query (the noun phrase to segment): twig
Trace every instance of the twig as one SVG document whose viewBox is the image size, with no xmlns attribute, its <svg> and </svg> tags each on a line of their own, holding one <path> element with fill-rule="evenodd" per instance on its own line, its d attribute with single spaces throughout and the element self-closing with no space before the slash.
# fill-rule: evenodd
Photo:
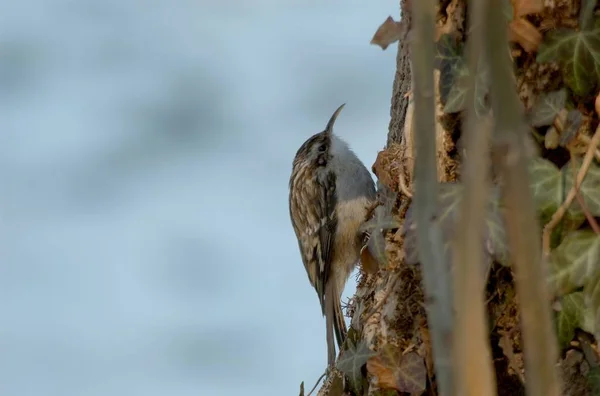
<svg viewBox="0 0 600 396">
<path fill-rule="evenodd" d="M 582 196 L 580 191 L 578 191 L 576 195 L 576 198 L 583 211 L 586 218 L 592 229 L 596 234 L 600 234 L 600 227 L 597 222 L 593 215 L 590 212 Z"/>
<path fill-rule="evenodd" d="M 395 287 L 395 285 L 398 279 L 398 276 L 394 273 L 392 273 L 391 277 L 393 277 L 392 281 L 387 284 L 385 293 L 381 300 L 374 306 L 368 316 L 364 319 L 363 323 L 367 323 L 370 318 L 382 308 L 385 303 L 387 299 L 391 294 Z"/>
<path fill-rule="evenodd" d="M 596 234 L 600 234 L 600 228 L 594 217 L 590 212 L 580 191 L 578 190 L 576 193 L 576 198 L 586 218 L 592 229 Z M 575 180 L 577 176 L 577 169 L 573 160 L 574 156 L 575 155 L 571 154 L 571 163 L 573 170 Z"/>
<path fill-rule="evenodd" d="M 543 253 L 546 258 L 550 254 L 550 239 L 553 229 L 558 225 L 575 198 L 585 177 L 594 157 L 594 152 L 600 141 L 600 124 L 596 130 L 591 140 L 578 173 L 574 184 L 568 193 L 566 199 L 553 215 L 551 219 L 544 227 L 542 238 Z"/>
<path fill-rule="evenodd" d="M 484 233 L 486 204 L 489 196 L 489 155 L 488 151 L 491 125 L 488 118 L 478 117 L 475 107 L 475 84 L 476 72 L 481 61 L 488 64 L 486 31 L 482 29 L 489 1 L 472 0 L 468 3 L 472 33 L 468 36 L 467 47 L 468 64 L 471 71 L 468 82 L 466 117 L 463 132 L 466 149 L 470 154 L 463 162 L 464 175 L 461 179 L 465 189 L 459 211 L 460 215 L 454 242 L 453 259 L 455 288 L 454 293 L 456 316 L 454 335 L 455 395 L 474 396 L 496 396 L 496 387 L 489 338 L 483 279 L 481 275 L 481 263 L 484 262 L 481 237 Z"/>
<path fill-rule="evenodd" d="M 495 123 L 495 135 L 494 139 L 501 175 L 504 181 L 504 196 L 507 209 L 505 215 L 509 247 L 513 260 L 516 290 L 519 300 L 526 378 L 526 392 L 528 396 L 558 396 L 562 394 L 558 373 L 555 365 L 558 358 L 557 340 L 553 325 L 549 291 L 546 279 L 546 270 L 542 259 L 540 246 L 540 232 L 533 197 L 531 192 L 524 135 L 529 128 L 522 121 L 522 109 L 514 84 L 513 62 L 506 50 L 508 40 L 507 36 L 506 21 L 501 12 L 502 0 L 490 0 L 487 16 L 489 63 L 491 75 L 490 82 L 490 94 Z"/>
<path fill-rule="evenodd" d="M 592 140 L 589 136 L 581 134 L 579 136 L 580 141 L 581 140 L 589 146 L 591 144 L 591 140 Z M 594 155 L 597 160 L 600 161 L 600 151 L 599 149 L 595 149 L 594 151 Z"/>
<path fill-rule="evenodd" d="M 581 194 L 581 191 L 577 191 L 575 195 L 583 213 L 588 222 L 596 234 L 600 234 L 600 227 L 598 227 L 598 223 L 594 217 L 590 212 L 590 210 L 587 206 Z M 577 168 L 575 165 L 575 161 L 572 160 L 576 157 L 572 150 L 568 150 L 571 155 L 571 168 L 573 168 L 573 180 L 577 179 Z"/>
<path fill-rule="evenodd" d="M 320 376 L 313 387 L 307 395 L 307 396 L 311 396 L 314 391 L 322 379 L 326 376 L 327 372 L 327 371 Z"/>
<path fill-rule="evenodd" d="M 406 174 L 404 170 L 404 166 L 401 166 L 399 170 L 399 185 L 401 192 L 405 195 L 411 199 L 413 195 L 406 184 L 405 178 Z"/>
<path fill-rule="evenodd" d="M 434 38 L 435 32 L 436 0 L 419 0 L 410 2 L 412 11 L 412 36 L 410 42 L 410 55 L 412 63 L 412 95 L 414 110 L 413 136 L 417 155 L 414 165 L 414 194 L 415 214 L 417 225 L 417 248 L 422 271 L 422 278 L 427 309 L 427 318 L 430 329 L 433 356 L 438 388 L 440 395 L 449 396 L 454 395 L 454 386 L 452 356 L 453 306 L 452 279 L 445 252 L 441 227 L 436 218 L 438 211 L 438 187 L 435 116 L 435 91 L 433 70 L 435 47 Z"/>
</svg>

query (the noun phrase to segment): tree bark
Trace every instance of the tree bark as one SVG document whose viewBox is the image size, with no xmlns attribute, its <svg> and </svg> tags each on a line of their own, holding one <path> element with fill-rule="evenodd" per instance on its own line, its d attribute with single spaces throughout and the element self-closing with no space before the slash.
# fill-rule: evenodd
<svg viewBox="0 0 600 396">
<path fill-rule="evenodd" d="M 424 359 L 427 375 L 426 390 L 421 394 L 436 395 L 436 385 L 421 275 L 419 267 L 407 264 L 403 248 L 404 238 L 400 229 L 386 234 L 386 256 L 389 263 L 375 274 L 361 273 L 356 293 L 348 307 L 348 315 L 351 319 L 351 331 L 359 337 L 357 342 L 364 342 L 375 352 L 383 345 L 394 345 L 405 353 L 413 351 Z M 403 222 L 411 197 L 414 160 L 413 117 L 411 68 L 409 39 L 411 29 L 410 2 L 419 0 L 400 0 L 404 37 L 400 38 L 397 48 L 397 66 L 393 85 L 389 129 L 386 148 L 378 156 L 373 169 L 379 181 L 378 193 L 383 205 Z M 511 268 L 494 265 L 490 271 L 486 289 L 486 302 L 490 333 L 489 337 L 497 385 L 497 394 L 501 396 L 525 395 L 525 378 L 518 303 Z M 452 182 L 458 179 L 458 167 L 461 156 L 460 144 L 461 120 L 457 114 L 444 114 L 440 93 L 436 92 L 436 130 L 438 175 L 441 182 Z M 586 358 L 588 349 L 579 345 L 565 350 L 558 362 L 564 385 L 564 395 L 585 396 L 593 394 L 587 376 L 590 370 L 590 361 Z M 437 19 L 438 34 L 451 33 L 464 42 L 466 27 L 466 5 L 464 0 L 440 0 Z M 537 73 L 535 79 L 525 79 L 526 69 L 536 67 L 529 62 L 519 64 L 516 72 L 519 97 L 526 108 L 531 106 L 532 98 L 552 84 L 557 85 L 551 77 L 553 70 L 550 66 L 545 73 Z M 320 389 L 319 395 L 342 395 L 339 378 L 332 374 Z M 385 393 L 376 387 L 372 377 L 363 367 L 364 380 L 367 386 L 362 393 L 372 395 L 396 395 L 402 392 Z M 564 8 L 566 3 L 580 3 L 574 0 L 558 1 Z M 345 394 L 355 395 L 345 383 Z M 436 90 L 439 73 L 435 70 Z"/>
</svg>

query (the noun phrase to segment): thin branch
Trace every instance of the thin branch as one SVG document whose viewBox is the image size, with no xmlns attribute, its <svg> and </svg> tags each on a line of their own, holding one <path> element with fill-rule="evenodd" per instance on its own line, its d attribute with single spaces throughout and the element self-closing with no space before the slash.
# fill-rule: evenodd
<svg viewBox="0 0 600 396">
<path fill-rule="evenodd" d="M 507 208 L 506 215 L 507 234 L 511 253 L 514 263 L 515 281 L 521 314 L 521 325 L 524 348 L 526 387 L 527 396 L 558 396 L 562 394 L 557 370 L 555 366 L 558 357 L 557 344 L 550 304 L 550 295 L 546 282 L 546 271 L 541 255 L 539 231 L 533 197 L 531 193 L 524 135 L 529 130 L 524 122 L 523 110 L 515 89 L 512 60 L 508 51 L 503 50 L 508 46 L 506 22 L 501 12 L 502 0 L 490 0 L 487 15 L 488 42 L 491 77 L 491 100 L 495 122 L 494 145 L 499 163 L 499 168 L 505 181 L 504 196 Z"/>
<path fill-rule="evenodd" d="M 399 187 L 401 192 L 405 195 L 411 199 L 413 195 L 406 184 L 405 178 L 406 176 L 405 168 L 404 166 L 400 166 L 399 173 Z"/>
<path fill-rule="evenodd" d="M 320 376 L 313 387 L 307 395 L 307 396 L 311 396 L 312 394 L 315 390 L 322 379 L 326 376 L 327 372 L 327 371 Z"/>
<path fill-rule="evenodd" d="M 593 160 L 596 148 L 600 142 L 600 124 L 596 130 L 594 135 L 591 140 L 578 173 L 574 184 L 568 193 L 566 199 L 553 215 L 550 221 L 545 226 L 543 231 L 542 240 L 543 252 L 545 257 L 549 255 L 550 251 L 550 239 L 552 231 L 559 223 L 576 197 L 582 183 Z"/>
<path fill-rule="evenodd" d="M 467 95 L 466 121 L 463 131 L 466 142 L 465 147 L 468 154 L 463 163 L 464 175 L 461 180 L 465 188 L 461 206 L 454 247 L 454 298 L 456 310 L 456 320 L 454 330 L 454 367 L 458 368 L 455 373 L 455 394 L 469 396 L 496 396 L 496 385 L 489 342 L 483 276 L 481 268 L 484 261 L 481 236 L 484 235 L 486 205 L 489 195 L 489 141 L 491 125 L 489 119 L 482 119 L 476 114 L 474 86 L 479 62 L 488 63 L 485 48 L 486 37 L 482 27 L 489 1 L 474 0 L 469 1 L 470 27 L 472 31 L 467 40 L 467 52 L 470 71 Z"/>
<path fill-rule="evenodd" d="M 581 134 L 580 136 L 579 134 L 579 139 L 581 140 L 589 146 L 590 144 L 591 146 L 591 139 L 589 136 Z M 594 151 L 594 155 L 596 159 L 596 160 L 600 161 L 600 151 L 599 149 L 595 149 Z"/>
<path fill-rule="evenodd" d="M 576 198 L 586 218 L 592 229 L 596 234 L 600 234 L 600 228 L 597 222 L 594 217 L 589 210 L 581 193 L 582 192 L 578 190 L 576 193 Z M 574 175 L 574 181 L 577 177 L 577 169 L 573 160 L 574 156 L 571 152 L 571 163 Z"/>
<path fill-rule="evenodd" d="M 412 63 L 412 94 L 415 111 L 413 131 L 417 156 L 414 166 L 414 196 L 415 212 L 417 223 L 417 247 L 423 275 L 423 280 L 428 322 L 430 327 L 434 363 L 438 385 L 439 395 L 450 396 L 454 394 L 452 359 L 452 342 L 453 316 L 452 281 L 447 260 L 444 253 L 442 232 L 436 217 L 438 210 L 438 183 L 436 153 L 435 105 L 433 72 L 435 43 L 434 42 L 436 7 L 435 0 L 411 1 L 412 15 L 411 59 Z"/>
</svg>

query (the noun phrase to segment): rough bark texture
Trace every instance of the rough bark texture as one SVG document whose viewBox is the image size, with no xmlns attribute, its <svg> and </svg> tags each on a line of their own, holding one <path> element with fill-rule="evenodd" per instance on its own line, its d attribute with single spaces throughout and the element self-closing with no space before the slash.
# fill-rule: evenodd
<svg viewBox="0 0 600 396">
<path fill-rule="evenodd" d="M 403 249 L 403 237 L 399 231 L 386 234 L 386 254 L 389 265 L 375 274 L 361 273 L 356 294 L 349 305 L 347 315 L 352 318 L 350 334 L 366 343 L 371 350 L 378 352 L 383 345 L 397 346 L 404 354 L 412 351 L 424 359 L 427 371 L 427 387 L 422 394 L 436 395 L 436 388 L 419 267 L 406 265 Z M 391 209 L 400 221 L 404 221 L 410 194 L 414 156 L 412 130 L 411 76 L 409 46 L 406 39 L 410 37 L 410 0 L 401 0 L 402 21 L 409 35 L 398 42 L 397 66 L 391 101 L 391 117 L 386 149 L 379 154 L 373 169 L 379 180 L 379 196 L 383 204 L 380 208 Z M 524 376 L 518 304 L 510 268 L 494 265 L 489 275 L 486 292 L 491 345 L 498 387 L 498 395 L 524 395 Z M 438 174 L 441 181 L 455 181 L 458 177 L 460 125 L 459 114 L 444 114 L 437 91 L 436 133 L 438 148 Z M 536 65 L 531 56 L 522 52 L 517 62 L 517 89 L 526 109 L 531 106 L 532 101 L 539 93 L 560 87 L 562 83 L 556 76 L 556 67 Z M 587 376 L 591 365 L 579 345 L 562 352 L 559 363 L 565 388 L 564 394 L 574 396 L 593 395 Z M 466 8 L 463 0 L 441 0 L 438 15 L 438 34 L 452 33 L 464 40 Z M 319 391 L 320 396 L 351 394 L 347 385 L 343 387 L 339 377 L 331 375 Z M 367 375 L 363 366 L 364 395 L 398 395 L 404 393 L 378 389 L 372 375 Z M 556 0 L 555 6 L 576 9 L 577 0 Z"/>
</svg>

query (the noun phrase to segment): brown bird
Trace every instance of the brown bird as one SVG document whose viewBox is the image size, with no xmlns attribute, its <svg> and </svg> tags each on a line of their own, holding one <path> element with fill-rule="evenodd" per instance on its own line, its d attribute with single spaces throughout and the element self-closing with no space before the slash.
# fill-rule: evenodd
<svg viewBox="0 0 600 396">
<path fill-rule="evenodd" d="M 333 126 L 344 105 L 343 103 L 331 117 L 324 131 L 316 134 L 305 141 L 296 153 L 289 185 L 289 207 L 291 220 L 299 245 L 301 256 L 311 284 L 316 290 L 326 322 L 326 328 L 328 365 L 333 365 L 336 358 L 336 349 L 333 338 L 334 331 L 340 350 L 346 338 L 346 329 L 340 300 L 346 281 L 359 260 L 362 243 L 362 235 L 358 230 L 375 198 L 375 186 L 368 170 L 344 141 L 333 133 Z"/>
</svg>

